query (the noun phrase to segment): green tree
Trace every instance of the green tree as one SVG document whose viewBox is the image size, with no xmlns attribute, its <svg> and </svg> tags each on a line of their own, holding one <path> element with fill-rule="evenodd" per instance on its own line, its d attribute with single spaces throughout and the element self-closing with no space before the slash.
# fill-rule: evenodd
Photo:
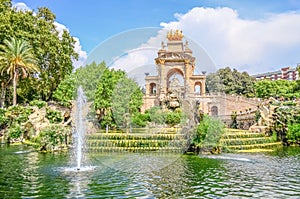
<svg viewBox="0 0 300 199">
<path fill-rule="evenodd" d="M 20 94 L 24 100 L 30 98 L 30 100 L 37 99 L 41 99 L 45 101 L 52 99 L 52 96 L 57 87 L 64 78 L 72 73 L 73 68 L 72 64 L 72 60 L 77 58 L 78 56 L 74 49 L 75 40 L 73 38 L 67 30 L 59 32 L 55 22 L 55 15 L 47 8 L 39 8 L 37 12 L 29 11 L 19 11 L 11 7 L 11 0 L 1 0 L 0 13 L 0 44 L 6 39 L 15 38 L 26 40 L 32 47 L 34 56 L 37 58 L 37 65 L 39 66 L 40 70 L 39 78 L 27 78 L 26 80 L 22 80 L 22 86 L 18 91 L 18 95 Z M 6 77 L 1 76 L 2 92 L 5 88 L 5 81 Z"/>
<path fill-rule="evenodd" d="M 53 98 L 60 103 L 65 106 L 70 106 L 71 104 L 71 100 L 74 99 L 75 93 L 75 81 L 76 81 L 74 77 L 73 76 L 75 75 L 71 75 L 67 77 L 66 77 L 58 86 L 56 90 L 55 90 L 53 94 Z"/>
<path fill-rule="evenodd" d="M 134 114 L 138 112 L 142 104 L 142 100 L 143 94 L 140 88 L 136 82 L 126 77 L 125 71 L 110 69 L 106 67 L 102 71 L 101 77 L 98 80 L 95 96 L 94 105 L 100 124 L 103 127 L 107 125 L 114 127 L 126 125 L 130 122 L 130 118 L 134 116 Z"/>
<path fill-rule="evenodd" d="M 115 71 L 117 70 L 112 69 L 112 70 L 105 68 L 101 76 L 97 85 L 97 87 L 95 95 L 94 106 L 100 123 L 102 127 L 106 126 L 107 124 L 115 127 L 116 124 L 113 117 L 112 108 L 112 99 L 114 90 L 116 85 L 119 81 L 119 80 L 125 76 L 125 72 L 120 70 Z"/>
<path fill-rule="evenodd" d="M 0 12 L 3 12 L 11 8 L 12 5 L 11 0 L 0 0 Z"/>
<path fill-rule="evenodd" d="M 207 91 L 210 92 L 224 92 L 228 94 L 234 94 L 243 95 L 249 97 L 253 97 L 254 90 L 253 87 L 254 83 L 254 79 L 246 72 L 241 73 L 235 69 L 232 70 L 228 67 L 227 67 L 223 69 L 220 69 L 215 73 L 208 74 L 206 79 Z"/>
<path fill-rule="evenodd" d="M 256 96 L 260 98 L 279 97 L 289 98 L 290 99 L 294 97 L 299 97 L 300 95 L 300 93 L 298 89 L 298 83 L 294 81 L 282 80 L 270 81 L 272 80 L 263 80 L 255 82 L 254 89 L 255 87 L 255 92 Z"/>
<path fill-rule="evenodd" d="M 61 34 L 57 31 L 55 23 L 55 15 L 47 8 L 39 8 L 36 17 L 36 27 L 32 30 L 36 32 L 33 36 L 34 38 L 32 42 L 41 67 L 41 71 L 40 80 L 35 82 L 36 84 L 36 90 L 42 100 L 47 101 L 52 98 L 52 94 L 60 83 L 64 78 L 72 73 L 73 67 L 72 63 L 72 59 L 77 59 L 78 55 L 74 50 L 75 41 L 65 29 Z"/>
<path fill-rule="evenodd" d="M 143 102 L 142 100 L 143 94 L 140 88 L 136 82 L 124 76 L 125 77 L 120 78 L 115 87 L 112 94 L 112 108 L 114 120 L 118 126 L 122 125 L 128 127 L 129 123 L 131 123 L 130 119 L 133 117 L 135 113 L 139 112 L 139 108 L 140 108 Z"/>
<path fill-rule="evenodd" d="M 60 83 L 56 89 L 53 94 L 53 99 L 64 105 L 69 106 L 71 100 L 76 98 L 76 89 L 81 85 L 88 99 L 88 101 L 93 102 L 95 98 L 95 95 L 98 83 L 104 70 L 106 66 L 104 62 L 103 62 L 99 64 L 94 63 L 84 66 L 77 68 L 75 72 L 70 75 L 66 76 Z"/>
<path fill-rule="evenodd" d="M 157 106 L 153 106 L 155 107 L 152 107 L 148 110 L 145 111 L 145 113 L 149 114 L 150 118 L 150 121 L 155 123 L 156 124 L 164 124 L 166 121 L 166 115 L 161 108 L 162 107 Z"/>
<path fill-rule="evenodd" d="M 83 67 L 77 68 L 74 74 L 76 88 L 80 85 L 81 85 L 89 101 L 94 101 L 98 83 L 103 73 L 106 68 L 106 64 L 103 62 L 99 64 L 97 64 L 94 62 L 90 64 Z"/>
<path fill-rule="evenodd" d="M 23 77 L 27 77 L 31 71 L 37 72 L 40 70 L 39 69 L 36 64 L 36 59 L 32 53 L 32 48 L 26 41 L 13 38 L 9 41 L 10 40 L 4 40 L 4 44 L 6 44 L 0 47 L 2 51 L 0 51 L 0 59 L 3 60 L 3 65 L 0 66 L 1 74 L 2 76 L 5 71 L 9 75 L 13 82 L 13 105 L 15 106 L 17 103 L 17 84 L 19 76 L 19 75 L 23 75 Z"/>
</svg>

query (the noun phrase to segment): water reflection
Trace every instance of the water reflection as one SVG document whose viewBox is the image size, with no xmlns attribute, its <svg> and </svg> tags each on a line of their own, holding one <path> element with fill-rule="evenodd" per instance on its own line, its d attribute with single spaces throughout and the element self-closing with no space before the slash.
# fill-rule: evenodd
<svg viewBox="0 0 300 199">
<path fill-rule="evenodd" d="M 89 177 L 90 179 L 90 174 L 89 174 L 82 172 L 69 172 L 62 174 L 65 176 L 69 183 L 69 192 L 66 196 L 66 198 L 85 198 L 86 196 L 85 192 L 88 190 L 88 186 L 90 182 Z"/>
<path fill-rule="evenodd" d="M 14 152 L 29 150 L 21 147 L 1 148 L 0 159 L 0 192 L 1 198 L 114 198 L 300 198 L 299 184 L 300 180 L 300 148 L 285 148 L 271 153 L 259 154 L 223 154 L 219 156 L 208 156 L 202 157 L 170 154 L 146 153 L 106 153 L 90 154 L 91 164 L 97 166 L 94 170 L 78 172 L 66 172 L 61 168 L 65 168 L 69 161 L 69 154 L 42 154 L 34 152 L 18 153 Z"/>
<path fill-rule="evenodd" d="M 23 196 L 27 196 L 38 195 L 40 189 L 42 185 L 40 182 L 39 173 L 39 162 L 38 153 L 36 152 L 32 152 L 24 151 L 24 155 L 23 164 L 24 166 L 21 173 L 19 174 L 21 175 L 23 179 L 21 180 L 23 181 L 22 185 L 22 194 Z M 23 153 L 18 153 L 21 154 Z"/>
<path fill-rule="evenodd" d="M 223 191 L 228 196 L 234 197 L 257 198 L 294 198 L 300 197 L 300 191 L 297 185 L 300 181 L 300 176 L 299 167 L 300 169 L 299 148 L 298 153 L 295 157 L 285 156 L 280 157 L 264 154 L 231 154 L 232 159 L 223 160 L 222 166 L 224 170 L 223 178 L 226 178 L 222 183 L 225 188 Z M 250 162 L 236 161 L 234 160 L 245 157 L 251 160 Z"/>
</svg>

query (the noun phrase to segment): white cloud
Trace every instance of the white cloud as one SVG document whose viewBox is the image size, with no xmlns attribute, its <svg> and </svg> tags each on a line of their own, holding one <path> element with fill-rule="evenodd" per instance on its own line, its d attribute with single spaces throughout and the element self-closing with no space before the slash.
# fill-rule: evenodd
<svg viewBox="0 0 300 199">
<path fill-rule="evenodd" d="M 73 65 L 75 69 L 81 66 L 84 66 L 85 64 L 86 58 L 87 60 L 87 55 L 86 51 L 82 50 L 82 46 L 81 46 L 79 38 L 75 37 L 73 37 L 75 41 L 74 48 L 75 52 L 78 53 L 78 60 L 73 59 Z M 68 28 L 64 25 L 60 23 L 56 22 L 54 22 L 55 27 L 59 34 L 59 37 L 61 37 L 63 33 L 64 29 L 65 30 L 69 32 Z"/>
<path fill-rule="evenodd" d="M 166 36 L 166 31 L 164 30 L 159 30 L 156 36 L 154 37 L 149 38 L 146 42 L 142 44 L 138 47 L 133 49 L 127 50 L 124 54 L 119 56 L 115 58 L 111 67 L 118 69 L 124 70 L 130 74 L 131 71 L 135 72 L 138 71 L 144 76 L 144 72 L 151 72 L 151 76 L 152 75 L 156 74 L 155 67 L 155 60 L 154 60 L 157 56 L 157 52 L 160 48 L 161 46 L 161 42 L 165 40 Z M 140 69 L 144 67 L 145 71 Z M 150 69 L 149 68 L 149 67 L 154 67 Z M 144 30 L 147 31 L 147 29 Z"/>
<path fill-rule="evenodd" d="M 184 14 L 175 14 L 176 21 L 165 23 L 161 23 L 161 26 L 168 29 L 179 29 L 183 30 L 185 35 L 192 39 L 204 47 L 218 67 L 222 67 L 229 66 L 252 73 L 262 72 L 280 68 L 281 66 L 290 65 L 296 65 L 300 60 L 300 13 L 293 12 L 287 13 L 269 15 L 266 18 L 258 20 L 247 20 L 240 18 L 237 11 L 230 8 L 209 8 L 197 7 Z"/>
<path fill-rule="evenodd" d="M 64 25 L 55 21 L 54 23 L 55 27 L 59 34 L 60 39 L 61 38 L 64 30 L 67 30 L 65 31 L 69 32 L 68 28 Z"/>
<path fill-rule="evenodd" d="M 120 57 L 115 58 L 111 66 L 112 68 L 124 70 L 127 72 L 129 72 L 139 67 L 154 64 L 154 60 L 157 50 L 156 48 L 146 47 L 142 47 L 134 49 L 128 51 L 124 54 L 119 56 Z"/>
<path fill-rule="evenodd" d="M 144 78 L 144 73 L 150 73 L 150 75 L 157 75 L 155 63 L 155 59 L 157 55 L 158 50 L 162 48 L 162 41 L 166 47 L 167 41 L 166 35 L 170 28 L 163 28 L 161 29 L 157 29 L 157 32 L 155 36 L 148 38 L 141 45 L 136 48 L 129 50 L 125 51 L 124 55 L 120 55 L 114 59 L 112 64 L 108 65 L 114 68 L 123 70 L 128 72 L 129 77 L 133 77 L 140 83 L 144 82 L 140 80 Z M 202 71 L 206 71 L 210 72 L 215 71 L 215 65 L 207 54 L 201 46 L 200 46 L 190 38 L 184 38 L 183 43 L 186 39 L 189 43 L 189 47 L 193 49 L 193 54 L 196 58 L 196 63 L 195 74 L 201 74 Z M 149 31 L 146 27 L 143 31 Z M 123 48 L 127 49 L 126 46 L 125 44 Z M 134 30 L 130 33 L 134 34 Z"/>
<path fill-rule="evenodd" d="M 12 7 L 17 9 L 19 11 L 30 11 L 31 10 L 26 4 L 22 2 L 17 2 L 19 3 L 13 3 L 13 6 Z"/>
<path fill-rule="evenodd" d="M 75 41 L 74 48 L 75 52 L 79 54 L 78 60 L 73 59 L 73 64 L 74 68 L 77 68 L 84 65 L 87 58 L 87 54 L 86 51 L 82 50 L 82 46 L 81 46 L 79 38 L 75 37 L 73 37 Z M 24 11 L 31 10 L 26 4 L 22 2 L 17 2 L 19 3 L 13 3 L 13 8 L 14 6 L 17 10 Z M 59 37 L 61 37 L 63 33 L 63 30 L 65 30 L 69 32 L 68 28 L 64 25 L 55 21 L 54 24 L 59 34 Z"/>
<path fill-rule="evenodd" d="M 82 46 L 81 46 L 79 38 L 75 37 L 73 37 L 75 41 L 74 49 L 76 53 L 77 52 L 79 56 L 78 55 L 78 60 L 73 60 L 73 65 L 75 69 L 81 67 L 79 66 L 84 66 L 87 58 L 87 54 L 86 51 L 82 50 Z"/>
<path fill-rule="evenodd" d="M 84 66 L 85 64 L 86 58 L 87 60 L 87 55 L 86 51 L 82 50 L 82 46 L 81 46 L 79 38 L 75 37 L 73 37 L 75 41 L 74 48 L 75 52 L 78 53 L 78 60 L 73 59 L 73 65 L 75 69 L 81 66 Z M 61 37 L 63 33 L 64 29 L 65 30 L 69 32 L 68 28 L 64 25 L 60 23 L 56 22 L 54 22 L 55 27 L 59 34 L 59 37 Z"/>
</svg>

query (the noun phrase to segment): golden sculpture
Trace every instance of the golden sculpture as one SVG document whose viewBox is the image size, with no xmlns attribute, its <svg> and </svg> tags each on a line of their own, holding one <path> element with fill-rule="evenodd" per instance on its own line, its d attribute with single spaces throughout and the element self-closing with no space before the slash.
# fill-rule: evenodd
<svg viewBox="0 0 300 199">
<path fill-rule="evenodd" d="M 156 63 L 162 65 L 164 65 L 165 61 L 166 60 L 160 59 L 156 60 Z"/>
<path fill-rule="evenodd" d="M 174 32 L 171 30 L 170 30 L 167 35 L 167 39 L 170 41 L 181 41 L 183 37 L 183 35 L 182 30 L 178 31 L 180 30 L 175 30 L 175 32 Z"/>
</svg>

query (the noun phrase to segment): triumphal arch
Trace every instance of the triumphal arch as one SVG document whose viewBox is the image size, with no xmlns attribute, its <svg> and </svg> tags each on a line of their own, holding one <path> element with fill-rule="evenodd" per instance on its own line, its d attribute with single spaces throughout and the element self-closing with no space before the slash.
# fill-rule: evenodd
<svg viewBox="0 0 300 199">
<path fill-rule="evenodd" d="M 155 59 L 157 74 L 156 76 L 152 76 L 146 73 L 146 87 L 143 110 L 146 110 L 154 106 L 161 106 L 175 109 L 181 105 L 182 101 L 185 101 L 189 99 L 195 99 L 205 95 L 205 83 L 206 77 L 204 74 L 200 75 L 195 75 L 195 58 L 191 50 L 188 45 L 188 41 L 183 42 L 183 36 L 182 31 L 177 30 L 175 31 L 169 31 L 167 35 L 167 43 L 162 42 L 161 48 L 158 52 L 157 58 Z"/>
<path fill-rule="evenodd" d="M 146 84 L 145 93 L 143 100 L 142 112 L 154 106 L 160 106 L 164 109 L 174 109 L 181 107 L 193 114 L 201 112 L 221 119 L 226 123 L 230 123 L 231 119 L 231 114 L 234 112 L 240 114 L 237 116 L 246 118 L 257 109 L 259 103 L 259 99 L 251 99 L 240 96 L 232 95 L 227 95 L 223 93 L 206 93 L 205 85 L 206 75 L 202 73 L 201 75 L 195 74 L 195 67 L 196 61 L 192 51 L 189 47 L 188 41 L 183 41 L 183 36 L 182 31 L 177 30 L 175 31 L 169 31 L 167 35 L 167 43 L 162 42 L 161 48 L 158 50 L 158 54 L 155 59 L 157 75 L 151 75 L 147 72 L 145 79 Z"/>
</svg>

